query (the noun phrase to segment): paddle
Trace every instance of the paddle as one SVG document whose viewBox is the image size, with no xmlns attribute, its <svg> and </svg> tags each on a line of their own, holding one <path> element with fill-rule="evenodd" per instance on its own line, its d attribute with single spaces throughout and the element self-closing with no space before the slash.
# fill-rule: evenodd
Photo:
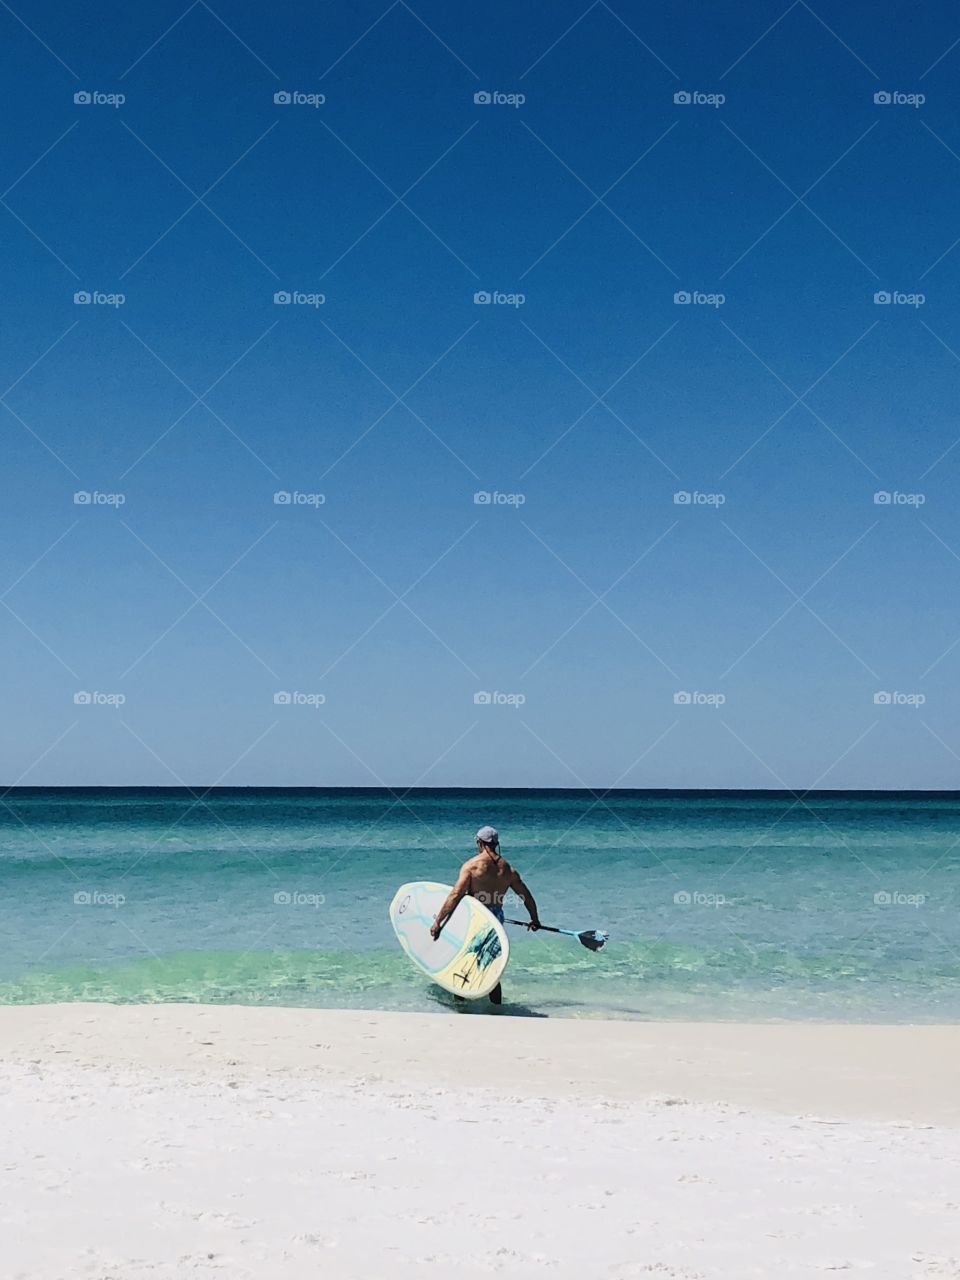
<svg viewBox="0 0 960 1280">
<path fill-rule="evenodd" d="M 609 939 L 609 933 L 597 930 L 578 931 L 567 929 L 541 925 L 539 930 L 561 934 L 577 938 L 583 946 L 592 951 L 599 951 Z M 507 918 L 504 922 L 529 928 L 529 922 L 521 921 Z"/>
</svg>

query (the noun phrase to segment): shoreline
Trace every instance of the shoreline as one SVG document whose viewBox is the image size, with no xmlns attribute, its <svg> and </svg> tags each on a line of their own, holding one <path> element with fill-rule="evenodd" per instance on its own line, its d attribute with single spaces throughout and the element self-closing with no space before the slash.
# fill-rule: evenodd
<svg viewBox="0 0 960 1280">
<path fill-rule="evenodd" d="M 960 1026 L 938 1025 L 672 1023 L 463 1016 L 450 1014 L 178 1004 L 122 1005 L 75 1003 L 0 1007 L 0 1064 L 57 1065 L 192 1077 L 208 1081 L 281 1077 L 334 1085 L 362 1083 L 381 1088 L 494 1088 L 515 1097 L 641 1103 L 671 1098 L 695 1104 L 727 1104 L 784 1115 L 814 1115 L 832 1119 L 960 1126 L 960 1090 L 956 1090 L 954 1065 L 960 1048 Z"/>
</svg>

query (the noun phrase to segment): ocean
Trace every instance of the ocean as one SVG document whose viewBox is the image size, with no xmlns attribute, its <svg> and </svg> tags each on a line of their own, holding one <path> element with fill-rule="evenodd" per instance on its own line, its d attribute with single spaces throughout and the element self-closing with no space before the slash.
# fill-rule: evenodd
<svg viewBox="0 0 960 1280">
<path fill-rule="evenodd" d="M 490 822 L 537 898 L 543 923 L 608 930 L 611 942 L 595 955 L 571 939 L 511 929 L 511 959 L 504 983 L 506 1015 L 729 1021 L 953 1022 L 960 1018 L 960 796 L 956 793 L 751 792 L 363 789 L 14 788 L 0 797 L 0 1004 L 64 1001 L 181 1002 L 449 1011 L 455 1007 L 399 952 L 386 913 L 398 885 L 418 878 L 452 882 L 479 826 Z M 456 1010 L 487 1013 L 486 1001 Z M 526 916 L 518 902 L 506 914 Z"/>
</svg>

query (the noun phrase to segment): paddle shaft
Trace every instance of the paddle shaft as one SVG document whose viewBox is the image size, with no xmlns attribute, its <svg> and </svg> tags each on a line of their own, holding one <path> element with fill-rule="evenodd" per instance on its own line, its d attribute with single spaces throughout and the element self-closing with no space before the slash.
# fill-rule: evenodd
<svg viewBox="0 0 960 1280">
<path fill-rule="evenodd" d="M 538 930 L 570 935 L 568 936 L 580 937 L 576 931 L 550 926 L 545 926 L 541 924 Z M 528 928 L 530 923 L 508 918 L 504 922 Z"/>
</svg>

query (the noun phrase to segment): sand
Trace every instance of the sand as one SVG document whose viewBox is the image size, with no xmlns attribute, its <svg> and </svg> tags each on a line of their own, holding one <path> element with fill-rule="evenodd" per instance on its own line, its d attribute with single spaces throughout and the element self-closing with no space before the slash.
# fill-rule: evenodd
<svg viewBox="0 0 960 1280">
<path fill-rule="evenodd" d="M 956 1083 L 960 1027 L 911 1027 L 675 1025 L 226 1007 L 65 1005 L 0 1009 L 0 1168 L 0 1275 L 48 1280 L 207 1277 L 235 1279 L 518 1276 L 610 1280 L 834 1276 L 895 1280 L 960 1278 L 960 1088 Z"/>
</svg>

